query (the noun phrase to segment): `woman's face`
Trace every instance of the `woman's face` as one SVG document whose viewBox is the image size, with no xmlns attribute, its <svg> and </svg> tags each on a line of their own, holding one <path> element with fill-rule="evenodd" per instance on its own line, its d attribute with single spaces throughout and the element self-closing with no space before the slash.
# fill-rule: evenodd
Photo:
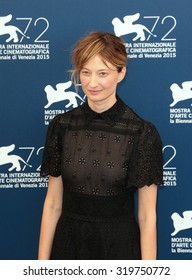
<svg viewBox="0 0 192 280">
<path fill-rule="evenodd" d="M 89 60 L 84 66 L 80 72 L 80 79 L 82 86 L 84 92 L 87 97 L 89 106 L 93 109 L 101 112 L 106 110 L 112 106 L 113 106 L 116 100 L 116 90 L 117 84 L 125 77 L 126 70 L 125 66 L 120 73 L 114 66 L 108 62 L 105 64 L 102 60 L 98 54 L 96 56 Z"/>
</svg>

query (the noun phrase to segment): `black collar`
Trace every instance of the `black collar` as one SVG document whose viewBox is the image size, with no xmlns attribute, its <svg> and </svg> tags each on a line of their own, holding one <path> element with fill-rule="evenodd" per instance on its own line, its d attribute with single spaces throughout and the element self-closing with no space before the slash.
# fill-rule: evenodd
<svg viewBox="0 0 192 280">
<path fill-rule="evenodd" d="M 85 117 L 86 124 L 90 124 L 94 119 L 102 119 L 106 121 L 109 125 L 114 126 L 116 123 L 121 117 L 127 106 L 126 105 L 117 95 L 117 100 L 115 104 L 112 107 L 105 111 L 101 113 L 98 113 L 92 110 L 89 106 L 87 101 L 81 106 L 83 113 Z"/>
</svg>

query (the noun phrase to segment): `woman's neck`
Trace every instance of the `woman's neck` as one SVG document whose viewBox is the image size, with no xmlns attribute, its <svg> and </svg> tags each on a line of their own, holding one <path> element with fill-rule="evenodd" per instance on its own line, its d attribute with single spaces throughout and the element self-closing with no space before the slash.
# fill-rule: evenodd
<svg viewBox="0 0 192 280">
<path fill-rule="evenodd" d="M 94 102 L 92 102 L 92 101 L 88 99 L 88 104 L 91 109 L 95 112 L 98 113 L 102 113 L 106 111 L 112 107 L 116 102 L 117 100 L 116 95 L 115 98 L 111 100 L 110 99 L 110 103 L 108 99 L 100 101 Z"/>
</svg>

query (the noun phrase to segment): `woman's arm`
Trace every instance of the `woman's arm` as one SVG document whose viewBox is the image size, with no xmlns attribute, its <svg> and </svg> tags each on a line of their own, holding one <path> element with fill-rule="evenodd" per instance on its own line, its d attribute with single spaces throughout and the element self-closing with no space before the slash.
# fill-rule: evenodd
<svg viewBox="0 0 192 280">
<path fill-rule="evenodd" d="M 139 189 L 138 192 L 138 221 L 140 229 L 141 252 L 141 256 L 142 260 L 155 260 L 157 256 L 157 243 L 156 216 L 156 209 L 157 191 L 157 187 L 154 183 L 150 186 L 143 186 L 145 187 Z"/>
<path fill-rule="evenodd" d="M 41 226 L 40 236 L 39 247 L 38 259 L 41 260 L 46 260 L 50 259 L 50 256 L 55 229 L 62 210 L 63 192 L 63 187 L 62 180 L 61 176 L 57 177 L 54 177 L 50 176 L 49 178 L 48 189 L 44 204 L 42 217 Z"/>
</svg>

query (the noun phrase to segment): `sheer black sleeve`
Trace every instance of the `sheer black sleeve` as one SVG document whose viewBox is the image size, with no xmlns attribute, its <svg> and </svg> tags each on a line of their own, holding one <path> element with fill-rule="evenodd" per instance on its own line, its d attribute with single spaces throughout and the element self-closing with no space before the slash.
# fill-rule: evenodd
<svg viewBox="0 0 192 280">
<path fill-rule="evenodd" d="M 60 118 L 58 114 L 52 121 L 51 121 L 48 127 L 45 145 L 44 150 L 43 157 L 40 174 L 41 176 L 45 176 L 50 175 L 56 177 L 57 177 L 62 174 L 61 173 L 61 167 L 60 169 L 61 162 L 62 144 L 61 146 L 62 140 L 61 138 L 62 134 L 62 128 L 59 120 Z"/>
<path fill-rule="evenodd" d="M 163 181 L 163 161 L 162 146 L 162 142 L 159 134 L 154 125 L 148 122 L 145 122 L 143 131 L 138 142 L 138 144 L 134 150 L 130 163 L 129 167 L 128 178 L 128 186 L 133 186 L 137 188 L 140 188 L 146 185 L 150 186 L 152 184 L 160 185 Z"/>
</svg>

